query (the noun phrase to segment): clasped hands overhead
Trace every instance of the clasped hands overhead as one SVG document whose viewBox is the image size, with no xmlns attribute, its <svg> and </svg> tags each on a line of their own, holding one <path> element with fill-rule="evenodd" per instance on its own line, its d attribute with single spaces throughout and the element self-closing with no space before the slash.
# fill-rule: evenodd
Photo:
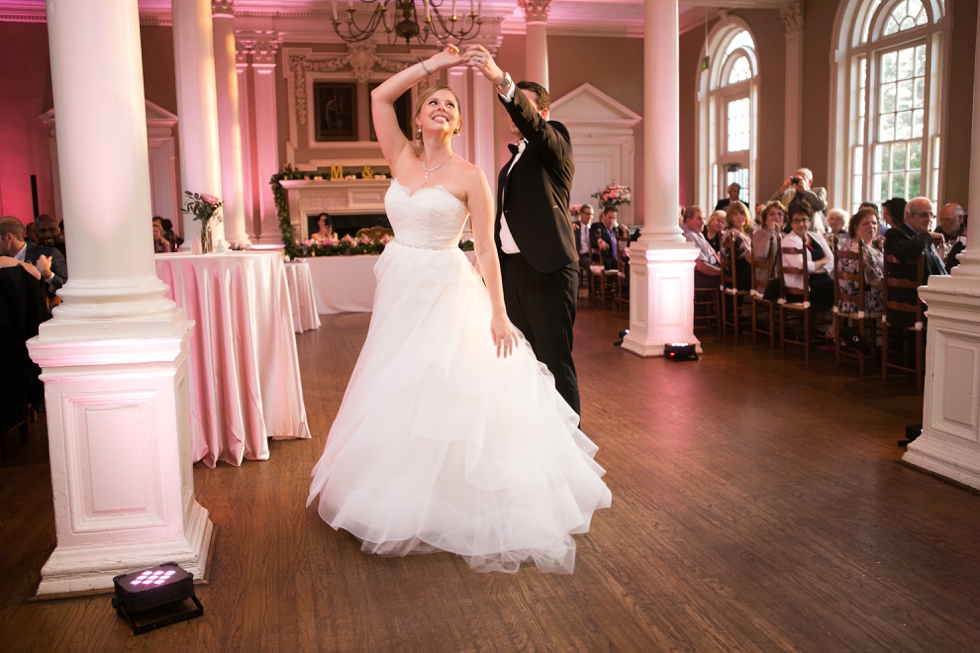
<svg viewBox="0 0 980 653">
<path fill-rule="evenodd" d="M 469 45 L 462 51 L 454 45 L 449 44 L 444 50 L 431 57 L 447 67 L 466 65 L 476 68 L 490 81 L 497 85 L 503 82 L 505 76 L 503 71 L 497 66 L 488 50 L 482 45 Z"/>
</svg>

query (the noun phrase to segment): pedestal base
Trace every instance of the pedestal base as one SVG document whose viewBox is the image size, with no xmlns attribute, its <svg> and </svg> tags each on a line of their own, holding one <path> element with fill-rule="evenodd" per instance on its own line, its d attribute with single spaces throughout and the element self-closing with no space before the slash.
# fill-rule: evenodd
<svg viewBox="0 0 980 653">
<path fill-rule="evenodd" d="M 622 348 L 643 357 L 663 356 L 664 344 L 682 342 L 696 345 L 698 353 L 703 350 L 693 331 L 694 266 L 698 253 L 694 246 L 686 242 L 676 243 L 643 242 L 643 238 L 630 247 L 631 274 L 630 305 L 630 332 L 623 341 Z"/>
<path fill-rule="evenodd" d="M 928 287 L 920 289 L 920 295 L 928 306 L 928 326 L 922 434 L 909 445 L 903 461 L 980 490 L 980 283 L 966 277 L 934 277 L 930 278 Z"/>
<path fill-rule="evenodd" d="M 200 579 L 204 574 L 213 526 L 206 510 L 195 501 L 185 373 L 192 325 L 177 311 L 174 331 L 170 336 L 70 341 L 45 339 L 44 334 L 27 342 L 31 356 L 43 369 L 57 546 L 42 569 L 38 595 L 111 588 L 114 575 L 173 560 Z"/>
</svg>

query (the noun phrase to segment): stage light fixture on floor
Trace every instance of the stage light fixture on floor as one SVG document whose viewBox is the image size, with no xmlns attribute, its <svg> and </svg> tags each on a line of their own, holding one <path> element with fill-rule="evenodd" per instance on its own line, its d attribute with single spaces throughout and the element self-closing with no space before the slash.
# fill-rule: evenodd
<svg viewBox="0 0 980 653">
<path fill-rule="evenodd" d="M 112 599 L 112 605 L 129 624 L 134 636 L 168 625 L 203 615 L 203 607 L 195 594 L 192 574 L 181 568 L 175 563 L 171 562 L 144 570 L 118 576 L 113 579 L 115 594 Z M 189 606 L 188 601 L 192 602 L 196 607 Z"/>
<path fill-rule="evenodd" d="M 698 360 L 698 356 L 696 350 L 696 345 L 688 343 L 669 343 L 664 345 L 664 356 L 671 360 L 677 361 Z"/>
</svg>

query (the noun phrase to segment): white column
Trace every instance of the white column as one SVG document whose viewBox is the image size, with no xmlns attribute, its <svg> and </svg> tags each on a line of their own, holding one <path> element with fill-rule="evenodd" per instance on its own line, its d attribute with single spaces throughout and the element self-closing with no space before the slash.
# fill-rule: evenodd
<svg viewBox="0 0 980 653">
<path fill-rule="evenodd" d="M 254 163 L 252 153 L 252 142 L 253 136 L 251 123 L 250 72 L 248 61 L 251 43 L 244 43 L 236 37 L 236 60 L 239 94 L 239 112 L 242 154 L 243 187 L 245 224 L 246 232 L 251 242 L 256 242 L 259 226 L 257 219 L 259 215 L 254 196 Z"/>
<path fill-rule="evenodd" d="M 786 38 L 784 118 L 784 172 L 794 171 L 802 165 L 800 153 L 801 147 L 803 58 L 803 4 L 799 3 L 780 8 L 780 13 L 786 32 Z"/>
<path fill-rule="evenodd" d="M 236 47 L 232 23 L 234 15 L 232 3 L 227 0 L 212 0 L 213 16 L 214 62 L 216 77 L 216 90 L 221 178 L 221 187 L 224 194 L 222 212 L 226 239 L 234 245 L 247 247 L 251 245 L 246 229 L 243 166 L 242 130 L 239 115 L 239 96 Z"/>
<path fill-rule="evenodd" d="M 185 379 L 191 325 L 165 296 L 166 286 L 156 277 L 152 245 L 150 183 L 137 0 L 77 0 L 66 3 L 48 2 L 47 16 L 54 105 L 57 111 L 60 178 L 71 278 L 58 294 L 65 300 L 28 344 L 31 356 L 43 369 L 57 546 L 41 570 L 40 595 L 111 587 L 113 575 L 172 559 L 199 577 L 203 575 L 212 527 L 208 514 L 194 499 Z"/>
<path fill-rule="evenodd" d="M 922 434 L 908 446 L 903 461 L 980 490 L 980 249 L 975 242 L 979 231 L 975 229 L 974 240 L 967 245 L 972 248 L 959 255 L 960 264 L 953 269 L 951 276 L 931 276 L 927 287 L 920 288 L 920 295 L 927 304 L 928 324 Z M 975 67 L 970 176 L 969 207 L 980 207 L 980 46 L 975 53 Z"/>
<path fill-rule="evenodd" d="M 254 107 L 256 149 L 256 171 L 261 222 L 261 230 L 259 242 L 264 245 L 282 245 L 282 236 L 279 228 L 278 215 L 269 181 L 279 168 L 279 149 L 276 102 L 276 56 L 278 45 L 276 40 L 257 41 L 252 52 L 252 64 L 255 102 Z"/>
<path fill-rule="evenodd" d="M 208 193 L 223 199 L 219 158 L 219 145 L 211 2 L 207 0 L 172 0 L 172 16 L 176 66 L 179 145 L 182 189 L 181 200 L 185 198 L 183 191 Z M 200 235 L 200 224 L 189 214 L 184 214 L 184 249 L 189 251 L 193 240 Z M 218 223 L 213 231 L 216 244 L 224 240 L 223 223 Z"/>
<path fill-rule="evenodd" d="M 698 250 L 685 240 L 679 227 L 679 105 L 678 0 L 645 0 L 644 80 L 644 140 L 645 158 L 644 181 L 644 222 L 641 238 L 631 246 L 630 330 L 621 347 L 642 356 L 662 356 L 664 343 L 685 342 L 700 345 L 693 332 L 693 269 Z"/>
<path fill-rule="evenodd" d="M 525 80 L 536 82 L 549 89 L 549 75 L 547 33 L 547 17 L 551 0 L 520 0 L 525 12 L 526 34 L 526 59 Z"/>
</svg>

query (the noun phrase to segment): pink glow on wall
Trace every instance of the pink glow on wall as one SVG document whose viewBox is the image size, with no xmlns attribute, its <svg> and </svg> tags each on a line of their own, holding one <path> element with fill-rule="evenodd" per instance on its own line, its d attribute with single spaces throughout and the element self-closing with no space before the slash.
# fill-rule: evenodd
<svg viewBox="0 0 980 653">
<path fill-rule="evenodd" d="M 40 115 L 52 107 L 51 83 L 46 23 L 0 22 L 0 214 L 13 215 L 25 222 L 33 220 L 33 211 L 30 176 L 37 175 L 40 213 L 54 214 L 54 205 L 47 128 L 39 119 Z"/>
</svg>

